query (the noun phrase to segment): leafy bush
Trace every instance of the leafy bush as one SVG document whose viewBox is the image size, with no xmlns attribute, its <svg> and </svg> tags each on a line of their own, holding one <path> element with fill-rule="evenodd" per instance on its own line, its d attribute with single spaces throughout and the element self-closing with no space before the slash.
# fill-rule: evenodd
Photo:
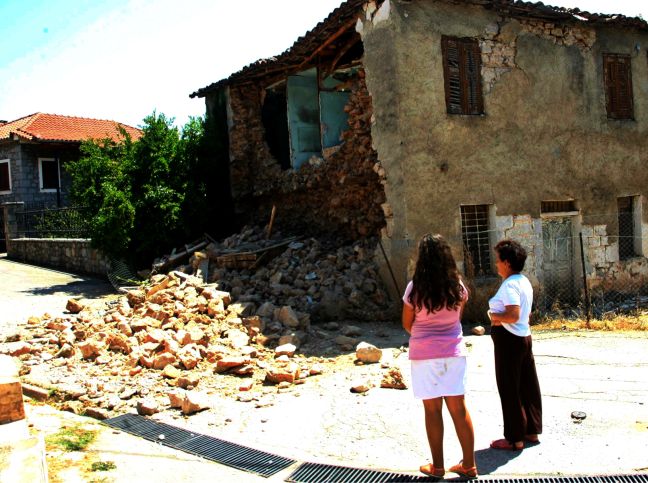
<svg viewBox="0 0 648 483">
<path fill-rule="evenodd" d="M 204 220 L 209 219 L 213 209 L 208 198 L 216 183 L 213 165 L 209 159 L 205 134 L 205 124 L 201 118 L 192 118 L 180 131 L 172 125 L 173 120 L 155 112 L 144 119 L 143 134 L 139 140 L 133 140 L 122 130 L 120 143 L 111 140 L 89 141 L 81 146 L 82 155 L 80 160 L 67 164 L 72 179 L 71 198 L 77 204 L 91 207 L 91 237 L 94 246 L 111 256 L 125 259 L 141 267 L 149 265 L 153 258 L 169 252 L 172 247 L 181 245 L 203 233 L 205 229 Z"/>
</svg>

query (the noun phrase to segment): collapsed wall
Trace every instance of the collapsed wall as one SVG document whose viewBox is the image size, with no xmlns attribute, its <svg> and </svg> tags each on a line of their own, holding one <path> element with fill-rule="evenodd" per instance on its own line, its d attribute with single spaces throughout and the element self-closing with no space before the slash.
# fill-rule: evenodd
<svg viewBox="0 0 648 483">
<path fill-rule="evenodd" d="M 273 204 L 277 209 L 276 225 L 288 232 L 298 232 L 305 235 L 327 234 L 346 240 L 355 240 L 368 236 L 377 235 L 386 222 L 381 206 L 385 201 L 383 183 L 377 167 L 377 153 L 372 147 L 371 131 L 372 101 L 365 83 L 363 70 L 358 70 L 348 83 L 351 93 L 345 111 L 348 115 L 348 129 L 342 133 L 340 146 L 325 149 L 321 158 L 312 158 L 298 169 L 282 169 L 280 163 L 270 152 L 262 119 L 262 108 L 265 95 L 258 85 L 245 84 L 231 86 L 229 91 L 230 107 L 230 180 L 235 209 L 240 217 L 251 217 L 267 223 Z"/>
</svg>

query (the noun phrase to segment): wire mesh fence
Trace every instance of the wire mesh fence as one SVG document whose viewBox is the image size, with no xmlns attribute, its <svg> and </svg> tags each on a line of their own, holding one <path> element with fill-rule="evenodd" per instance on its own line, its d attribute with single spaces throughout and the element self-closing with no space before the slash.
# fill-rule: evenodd
<svg viewBox="0 0 648 483">
<path fill-rule="evenodd" d="M 86 207 L 66 207 L 64 208 L 25 209 L 16 213 L 17 233 L 18 237 L 27 238 L 87 238 L 89 235 L 89 230 L 90 210 Z"/>
<path fill-rule="evenodd" d="M 608 235 L 605 225 L 584 226 L 578 231 L 574 230 L 572 223 L 557 219 L 539 223 L 534 230 L 530 230 L 519 237 L 513 236 L 527 249 L 528 257 L 524 272 L 535 285 L 534 309 L 538 315 L 572 318 L 602 318 L 615 314 L 626 314 L 648 309 L 648 260 L 644 254 L 648 248 L 648 239 L 637 235 L 635 216 L 628 216 L 620 203 L 618 217 L 618 235 Z M 494 290 L 499 284 L 494 264 L 495 257 L 492 248 L 503 234 L 494 230 L 476 230 L 472 227 L 463 231 L 462 237 L 448 238 L 451 245 L 463 247 L 463 253 L 456 260 L 462 261 L 464 275 L 473 286 Z M 489 240 L 490 260 L 484 254 L 484 240 Z M 480 235 L 471 241 L 466 237 L 475 237 L 475 232 Z"/>
</svg>

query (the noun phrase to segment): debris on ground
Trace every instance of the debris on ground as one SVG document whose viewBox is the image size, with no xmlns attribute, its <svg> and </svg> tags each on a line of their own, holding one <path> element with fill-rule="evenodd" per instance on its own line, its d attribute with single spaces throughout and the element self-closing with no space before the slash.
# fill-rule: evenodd
<svg viewBox="0 0 648 483">
<path fill-rule="evenodd" d="M 136 410 L 140 414 L 149 415 L 172 408 L 188 415 L 210 408 L 210 395 L 231 396 L 243 401 L 259 401 L 267 391 L 283 392 L 329 370 L 341 351 L 356 351 L 348 357 L 352 365 L 353 355 L 362 363 L 380 362 L 382 350 L 362 340 L 362 330 L 357 324 L 365 320 L 384 320 L 393 312 L 379 277 L 369 242 L 357 242 L 349 246 L 335 247 L 314 239 L 282 241 L 264 239 L 261 231 L 250 228 L 219 243 L 212 241 L 188 257 L 188 264 L 166 273 L 153 274 L 146 283 L 125 291 L 124 295 L 101 309 L 70 299 L 67 306 L 69 314 L 63 317 L 31 317 L 23 333 L 0 345 L 0 352 L 20 359 L 25 382 L 51 390 L 53 396 L 59 396 L 61 406 L 74 412 L 105 416 Z M 237 253 L 268 253 L 263 267 L 255 262 L 247 268 L 222 267 L 222 257 Z M 311 348 L 309 357 L 300 351 L 307 345 Z"/>
</svg>

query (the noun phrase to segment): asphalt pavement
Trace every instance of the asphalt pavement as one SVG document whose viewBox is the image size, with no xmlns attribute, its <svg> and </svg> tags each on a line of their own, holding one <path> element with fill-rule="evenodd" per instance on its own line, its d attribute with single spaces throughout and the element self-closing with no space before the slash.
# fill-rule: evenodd
<svg viewBox="0 0 648 483">
<path fill-rule="evenodd" d="M 534 333 L 534 350 L 543 397 L 544 429 L 540 444 L 526 447 L 523 451 L 497 451 L 489 448 L 489 441 L 502 437 L 500 405 L 495 385 L 491 340 L 488 336 L 468 336 L 469 364 L 467 402 L 475 427 L 477 465 L 483 478 L 648 474 L 648 334 L 644 332 L 623 333 L 582 331 Z M 429 456 L 420 404 L 413 399 L 410 391 L 374 388 L 362 396 L 348 391 L 352 381 L 379 373 L 377 365 L 351 367 L 349 373 L 322 374 L 316 387 L 308 388 L 309 381 L 297 390 L 276 395 L 269 406 L 236 401 L 231 398 L 213 399 L 212 409 L 187 418 L 177 415 L 159 415 L 161 421 L 303 462 L 312 462 L 385 470 L 416 475 L 418 466 L 426 462 Z M 295 467 L 266 479 L 169 449 L 105 427 L 96 449 L 102 458 L 116 461 L 117 469 L 104 474 L 111 481 L 172 482 L 191 481 L 281 482 Z M 85 297 L 111 292 L 111 287 L 105 282 L 19 264 L 0 258 L 0 322 L 9 331 L 25 316 L 64 309 L 66 298 L 75 295 Z M 35 427 L 47 431 L 47 422 L 79 417 L 88 424 L 97 424 L 92 420 L 46 408 L 27 411 Z M 445 417 L 445 441 L 446 467 L 456 463 L 461 454 L 448 413 Z M 395 356 L 393 361 L 409 380 L 407 355 L 386 344 L 382 349 Z M 572 418 L 573 411 L 585 413 L 585 419 L 579 421 Z"/>
</svg>

